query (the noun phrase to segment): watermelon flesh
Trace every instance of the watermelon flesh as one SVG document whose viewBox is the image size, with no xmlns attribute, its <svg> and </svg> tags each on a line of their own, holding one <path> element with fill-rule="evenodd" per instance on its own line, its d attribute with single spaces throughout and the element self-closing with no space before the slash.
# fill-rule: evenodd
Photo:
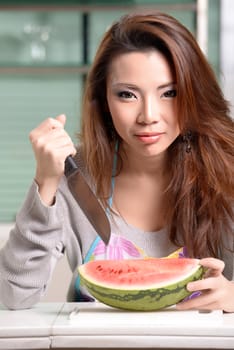
<svg viewBox="0 0 234 350">
<path fill-rule="evenodd" d="M 162 258 L 153 258 L 149 259 L 129 260 L 103 260 L 91 261 L 80 266 L 78 269 L 81 279 L 81 283 L 85 286 L 91 295 L 101 302 L 110 306 L 122 309 L 149 311 L 161 309 L 175 304 L 191 294 L 186 288 L 188 282 L 203 278 L 204 270 L 197 259 L 181 258 L 172 258 L 168 259 Z"/>
</svg>

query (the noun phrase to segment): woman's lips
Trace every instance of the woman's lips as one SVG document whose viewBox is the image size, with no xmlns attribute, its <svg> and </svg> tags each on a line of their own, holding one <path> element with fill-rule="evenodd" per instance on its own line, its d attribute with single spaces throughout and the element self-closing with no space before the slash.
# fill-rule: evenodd
<svg viewBox="0 0 234 350">
<path fill-rule="evenodd" d="M 146 144 L 151 144 L 157 142 L 163 134 L 164 133 L 143 133 L 141 134 L 135 134 L 136 137 L 142 142 Z"/>
</svg>

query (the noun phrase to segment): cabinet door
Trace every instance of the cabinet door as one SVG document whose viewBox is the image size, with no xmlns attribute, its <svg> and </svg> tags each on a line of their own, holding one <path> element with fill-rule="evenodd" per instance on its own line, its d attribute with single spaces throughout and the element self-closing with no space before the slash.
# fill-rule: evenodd
<svg viewBox="0 0 234 350">
<path fill-rule="evenodd" d="M 0 104 L 1 108 L 0 149 L 1 166 L 0 171 L 0 222 L 13 222 L 24 197 L 34 175 L 34 158 L 28 137 L 30 130 L 43 121 L 46 117 L 54 117 L 58 114 L 64 113 L 68 116 L 66 128 L 75 142 L 75 135 L 79 128 L 80 108 L 83 80 L 83 76 L 79 73 L 82 66 L 82 14 L 78 11 L 2 11 L 0 6 Z"/>
</svg>

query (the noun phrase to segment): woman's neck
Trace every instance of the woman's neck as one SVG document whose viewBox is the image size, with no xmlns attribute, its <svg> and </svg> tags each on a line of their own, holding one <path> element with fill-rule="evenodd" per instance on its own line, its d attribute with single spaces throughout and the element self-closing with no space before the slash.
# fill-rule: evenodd
<svg viewBox="0 0 234 350">
<path fill-rule="evenodd" d="M 126 151 L 125 149 L 120 149 L 120 153 L 122 161 L 122 171 L 127 174 L 138 176 L 149 176 L 160 177 L 164 177 L 167 172 L 167 155 L 165 151 L 165 153 L 154 156 L 145 157 L 133 152 Z"/>
</svg>

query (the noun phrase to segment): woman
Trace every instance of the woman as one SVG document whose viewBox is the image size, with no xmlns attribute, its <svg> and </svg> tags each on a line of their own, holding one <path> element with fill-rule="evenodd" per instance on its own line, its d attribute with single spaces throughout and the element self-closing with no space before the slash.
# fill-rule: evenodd
<svg viewBox="0 0 234 350">
<path fill-rule="evenodd" d="M 193 37 L 186 28 L 173 18 L 164 14 L 157 13 L 149 15 L 130 15 L 122 18 L 107 31 L 100 45 L 88 76 L 84 97 L 82 126 L 79 146 L 77 151 L 64 128 L 66 119 L 64 115 L 48 119 L 31 132 L 30 137 L 37 164 L 35 179 L 17 218 L 8 242 L 0 253 L 1 275 L 1 300 L 10 308 L 26 308 L 38 301 L 45 292 L 57 260 L 66 252 L 73 276 L 68 294 L 69 301 L 90 299 L 87 293 L 80 287 L 76 266 L 91 259 L 123 259 L 149 257 L 184 256 L 201 258 L 201 264 L 207 268 L 206 279 L 187 284 L 189 291 L 200 292 L 199 296 L 178 304 L 179 309 L 221 309 L 227 312 L 234 312 L 233 233 L 233 163 L 233 122 L 229 114 L 228 106 L 216 81 L 214 74 Z M 98 198 L 108 213 L 111 226 L 111 239 L 107 248 L 100 239 L 69 192 L 64 174 L 64 161 L 70 153 L 75 157 Z"/>
</svg>

